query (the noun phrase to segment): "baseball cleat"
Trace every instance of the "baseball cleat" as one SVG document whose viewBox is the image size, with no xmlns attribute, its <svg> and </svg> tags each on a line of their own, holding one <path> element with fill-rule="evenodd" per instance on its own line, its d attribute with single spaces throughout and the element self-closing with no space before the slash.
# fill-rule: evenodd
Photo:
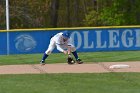
<svg viewBox="0 0 140 93">
<path fill-rule="evenodd" d="M 83 63 L 81 59 L 78 58 L 76 61 L 78 64 L 82 64 Z"/>
<path fill-rule="evenodd" d="M 46 64 L 44 60 L 41 60 L 40 63 L 41 65 L 45 65 Z"/>
</svg>

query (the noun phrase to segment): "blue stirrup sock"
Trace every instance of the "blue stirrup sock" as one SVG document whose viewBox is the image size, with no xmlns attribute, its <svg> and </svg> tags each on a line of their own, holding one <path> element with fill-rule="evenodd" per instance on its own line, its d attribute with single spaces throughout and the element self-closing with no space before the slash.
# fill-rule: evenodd
<svg viewBox="0 0 140 93">
<path fill-rule="evenodd" d="M 78 57 L 79 59 L 77 52 L 76 51 L 72 52 L 72 53 L 77 61 Z"/>
<path fill-rule="evenodd" d="M 42 59 L 44 62 L 45 60 L 49 55 L 48 56 L 45 52 Z"/>
</svg>

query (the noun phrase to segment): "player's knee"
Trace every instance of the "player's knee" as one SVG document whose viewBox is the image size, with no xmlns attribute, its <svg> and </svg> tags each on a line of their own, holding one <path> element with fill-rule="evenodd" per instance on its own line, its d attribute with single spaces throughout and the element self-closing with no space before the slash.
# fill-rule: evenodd
<svg viewBox="0 0 140 93">
<path fill-rule="evenodd" d="M 51 51 L 46 51 L 45 53 L 48 55 L 52 54 L 51 53 Z"/>
<path fill-rule="evenodd" d="M 76 48 L 75 47 L 71 47 L 71 52 L 77 51 L 76 50 Z"/>
</svg>

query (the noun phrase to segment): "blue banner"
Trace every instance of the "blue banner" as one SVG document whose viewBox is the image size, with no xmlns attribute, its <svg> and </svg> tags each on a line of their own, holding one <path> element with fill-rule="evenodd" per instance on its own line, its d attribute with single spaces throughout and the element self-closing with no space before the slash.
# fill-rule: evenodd
<svg viewBox="0 0 140 93">
<path fill-rule="evenodd" d="M 86 30 L 74 31 L 72 34 L 72 36 L 76 42 L 74 43 L 77 49 L 82 52 L 86 52 L 89 51 L 87 52 L 100 51 L 112 51 L 119 50 L 117 51 L 128 50 L 140 50 L 140 29 L 132 29 L 134 28 L 130 29 L 131 28 L 127 29 L 123 29 L 123 28 L 121 29 L 102 29 L 90 30 Z"/>
<path fill-rule="evenodd" d="M 7 52 L 7 36 L 6 38 L 7 33 L 5 32 L 0 32 L 0 54 L 6 54 Z"/>
<path fill-rule="evenodd" d="M 71 36 L 73 40 L 73 43 L 79 52 L 85 52 L 104 51 L 114 51 L 133 50 L 140 50 L 140 28 L 102 28 L 94 29 L 89 28 L 85 29 L 66 29 L 72 33 Z M 43 53 L 47 49 L 50 42 L 50 37 L 54 35 L 59 32 L 63 31 L 65 30 L 36 30 L 38 31 L 30 30 L 28 30 L 23 31 L 10 31 L 9 34 L 9 46 L 10 50 L 9 53 L 12 54 L 24 54 L 39 53 Z M 7 52 L 7 42 L 6 32 L 0 32 L 0 54 L 6 54 Z M 55 48 L 54 52 L 58 52 Z"/>
</svg>

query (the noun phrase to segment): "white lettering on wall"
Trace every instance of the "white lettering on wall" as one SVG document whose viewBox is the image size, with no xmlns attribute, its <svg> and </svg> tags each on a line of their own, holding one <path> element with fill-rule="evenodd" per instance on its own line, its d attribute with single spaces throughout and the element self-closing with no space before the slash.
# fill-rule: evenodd
<svg viewBox="0 0 140 93">
<path fill-rule="evenodd" d="M 140 29 L 137 29 L 135 30 L 136 34 L 136 43 L 135 47 L 140 47 Z"/>
<path fill-rule="evenodd" d="M 77 47 L 75 44 L 76 49 L 80 48 L 82 44 L 82 38 L 79 32 L 78 31 L 74 31 L 71 35 L 72 38 L 75 39 L 73 38 L 77 36 L 77 41 L 76 39 L 77 43 L 76 41 L 77 45 Z M 74 45 L 74 42 L 73 43 Z"/>
<path fill-rule="evenodd" d="M 95 31 L 97 36 L 97 44 L 96 48 L 106 48 L 106 41 L 102 42 L 101 36 L 102 37 L 101 35 L 102 31 Z M 103 43 L 103 44 L 102 45 L 102 43 Z"/>
<path fill-rule="evenodd" d="M 125 30 L 122 34 L 122 42 L 123 46 L 129 48 L 127 47 L 132 47 L 133 45 L 133 38 L 132 34 L 133 36 L 132 30 L 126 29 L 128 30 Z M 130 37 L 127 37 L 127 33 L 129 36 Z M 128 44 L 127 42 L 128 40 Z"/>
<path fill-rule="evenodd" d="M 109 33 L 109 48 L 118 48 L 120 45 L 120 43 L 118 39 L 116 38 L 119 38 L 119 31 L 117 30 L 110 30 L 108 31 Z"/>
<path fill-rule="evenodd" d="M 89 31 L 85 31 L 83 32 L 84 36 L 84 43 L 83 41 L 84 45 L 83 48 L 94 48 L 94 45 L 93 40 L 89 45 L 89 38 L 88 40 L 89 36 L 88 33 L 89 35 Z"/>
<path fill-rule="evenodd" d="M 107 30 L 104 35 L 104 30 L 96 30 L 95 32 L 91 32 L 87 30 L 88 31 L 81 31 L 83 32 L 76 31 L 72 32 L 71 36 L 75 39 L 74 43 L 76 48 L 78 49 L 81 48 L 85 49 L 102 48 L 115 48 L 113 49 L 118 48 L 119 50 L 119 48 L 123 49 L 122 48 L 140 47 L 140 29 L 127 29 L 121 30 L 117 29 L 113 29 L 111 30 Z M 107 36 L 104 36 L 105 35 Z"/>
</svg>

